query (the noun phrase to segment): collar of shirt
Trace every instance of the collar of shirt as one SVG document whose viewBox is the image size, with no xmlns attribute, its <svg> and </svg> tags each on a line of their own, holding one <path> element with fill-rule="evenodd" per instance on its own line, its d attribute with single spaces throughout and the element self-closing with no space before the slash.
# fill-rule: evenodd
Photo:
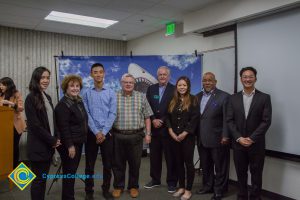
<svg viewBox="0 0 300 200">
<path fill-rule="evenodd" d="M 91 88 L 92 90 L 96 90 L 97 92 L 97 89 L 94 84 Z M 102 90 L 106 90 L 106 87 L 103 86 L 101 89 Z"/>
<path fill-rule="evenodd" d="M 209 96 L 213 94 L 215 90 L 216 89 L 214 89 L 209 92 L 207 92 L 203 89 L 202 88 L 203 94 L 203 96 Z"/>
<path fill-rule="evenodd" d="M 135 91 L 134 89 L 130 95 L 125 94 L 125 93 L 122 89 L 121 92 L 122 96 L 126 96 L 124 97 L 129 96 L 133 96 L 135 92 Z"/>
<path fill-rule="evenodd" d="M 248 94 L 243 90 L 242 89 L 242 94 L 248 97 L 250 97 L 254 95 L 256 90 L 255 91 L 255 87 L 254 90 L 249 94 Z"/>
<path fill-rule="evenodd" d="M 168 85 L 166 84 L 164 85 L 159 85 L 159 88 L 164 88 Z"/>
</svg>

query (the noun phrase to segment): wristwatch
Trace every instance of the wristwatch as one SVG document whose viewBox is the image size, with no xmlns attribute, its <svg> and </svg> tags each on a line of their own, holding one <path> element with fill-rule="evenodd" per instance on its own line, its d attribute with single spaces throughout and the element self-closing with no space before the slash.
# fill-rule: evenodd
<svg viewBox="0 0 300 200">
<path fill-rule="evenodd" d="M 152 136 L 152 133 L 150 132 L 145 132 L 145 136 L 148 136 L 146 135 L 151 136 Z"/>
</svg>

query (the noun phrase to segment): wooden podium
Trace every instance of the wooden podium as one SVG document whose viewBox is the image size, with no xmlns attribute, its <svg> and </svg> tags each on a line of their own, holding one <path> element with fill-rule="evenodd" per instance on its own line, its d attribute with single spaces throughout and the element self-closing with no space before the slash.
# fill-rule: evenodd
<svg viewBox="0 0 300 200">
<path fill-rule="evenodd" d="M 9 177 L 7 176 L 12 172 L 13 168 L 13 128 L 14 110 L 8 107 L 0 106 L 0 180 L 3 180 Z M 12 186 L 10 181 L 10 188 Z"/>
</svg>

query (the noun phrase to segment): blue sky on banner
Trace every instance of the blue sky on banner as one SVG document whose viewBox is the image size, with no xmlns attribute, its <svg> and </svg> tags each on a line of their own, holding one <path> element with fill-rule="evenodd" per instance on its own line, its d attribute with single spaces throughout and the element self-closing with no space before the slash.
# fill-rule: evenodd
<svg viewBox="0 0 300 200">
<path fill-rule="evenodd" d="M 201 57 L 197 57 L 193 55 L 166 55 L 164 56 L 132 56 L 134 57 L 126 56 L 66 56 L 58 58 L 58 70 L 59 86 L 62 80 L 65 75 L 71 74 L 75 74 L 79 75 L 83 78 L 84 88 L 89 87 L 93 85 L 93 81 L 90 75 L 90 69 L 91 65 L 97 62 L 104 65 L 106 74 L 105 79 L 105 86 L 113 89 L 116 91 L 121 89 L 120 80 L 121 76 L 125 73 L 128 73 L 128 69 L 130 64 L 137 66 L 148 74 L 149 73 L 156 79 L 156 72 L 158 67 L 163 65 L 169 67 L 171 71 L 171 77 L 170 82 L 175 84 L 177 79 L 181 76 L 186 76 L 190 78 L 192 86 L 192 93 L 194 94 L 198 93 L 201 89 L 201 71 L 202 73 Z M 136 73 L 135 67 L 133 73 Z M 62 95 L 61 90 L 59 95 Z"/>
</svg>

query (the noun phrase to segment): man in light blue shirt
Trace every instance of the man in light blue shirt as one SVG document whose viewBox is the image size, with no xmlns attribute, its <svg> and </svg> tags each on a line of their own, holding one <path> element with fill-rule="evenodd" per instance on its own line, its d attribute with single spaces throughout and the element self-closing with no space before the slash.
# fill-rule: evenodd
<svg viewBox="0 0 300 200">
<path fill-rule="evenodd" d="M 100 147 L 103 165 L 103 183 L 102 187 L 103 193 L 103 197 L 106 199 L 114 199 L 109 191 L 112 174 L 112 166 L 113 144 L 113 140 L 110 133 L 110 130 L 116 117 L 116 95 L 114 91 L 108 88 L 104 87 L 104 79 L 105 73 L 104 66 L 100 63 L 94 63 L 91 68 L 91 76 L 94 80 L 94 86 L 87 90 L 83 96 L 83 100 L 86 110 L 88 114 L 88 118 L 89 130 L 87 138 L 87 142 L 85 146 L 86 160 L 86 165 L 85 174 L 91 176 L 85 180 L 86 200 L 90 200 L 93 199 L 94 188 L 94 180 L 92 177 L 94 174 L 94 168 L 99 148 Z"/>
</svg>

